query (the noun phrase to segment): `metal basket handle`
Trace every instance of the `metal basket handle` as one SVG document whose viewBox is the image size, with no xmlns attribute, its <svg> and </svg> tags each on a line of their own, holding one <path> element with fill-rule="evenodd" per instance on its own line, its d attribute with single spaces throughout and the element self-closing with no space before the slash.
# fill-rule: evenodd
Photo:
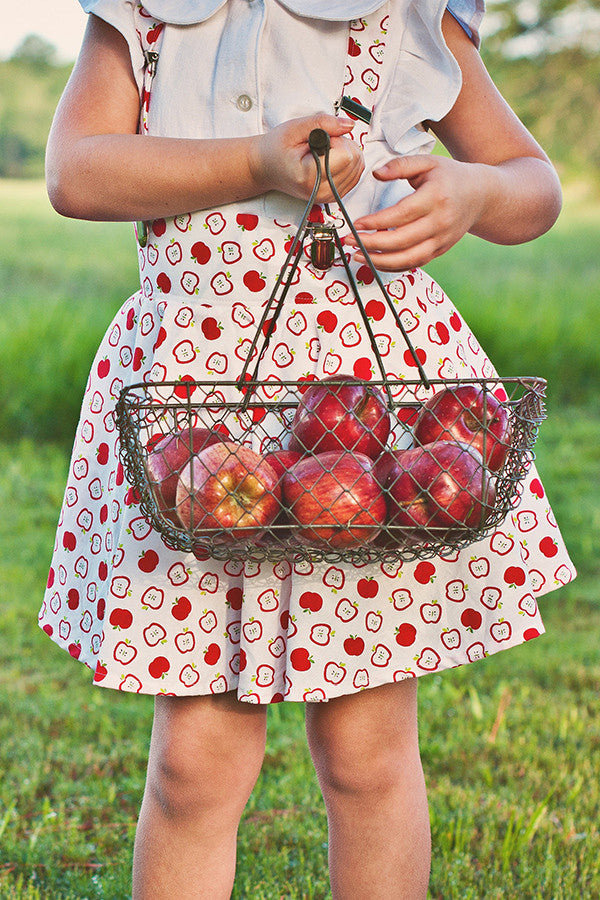
<svg viewBox="0 0 600 900">
<path fill-rule="evenodd" d="M 316 164 L 315 183 L 297 231 L 278 276 L 276 283 L 267 302 L 237 382 L 239 388 L 245 395 L 242 406 L 248 405 L 253 388 L 257 385 L 259 366 L 268 347 L 303 251 L 304 241 L 309 231 L 308 218 L 321 183 L 321 158 L 324 157 L 324 169 L 331 191 L 345 221 L 350 230 L 399 329 L 412 356 L 424 387 L 429 388 L 430 384 L 421 362 L 379 274 L 353 225 L 333 180 L 329 164 L 330 136 L 322 129 L 314 129 L 309 136 L 309 147 Z M 332 226 L 334 241 L 344 265 L 353 295 L 358 307 L 376 359 L 388 397 L 388 404 L 393 405 L 392 395 L 388 385 L 384 364 L 366 311 L 337 230 Z M 264 335 L 252 376 L 248 377 L 250 362 L 258 347 L 261 333 Z M 266 331 L 264 329 L 275 301 L 278 301 Z M 281 287 L 281 297 L 276 298 Z"/>
</svg>

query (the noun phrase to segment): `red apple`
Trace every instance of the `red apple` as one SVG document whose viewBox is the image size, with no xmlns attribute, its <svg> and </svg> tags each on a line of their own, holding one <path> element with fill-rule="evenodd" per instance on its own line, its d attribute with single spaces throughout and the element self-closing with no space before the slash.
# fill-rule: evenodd
<svg viewBox="0 0 600 900">
<path fill-rule="evenodd" d="M 301 453 L 293 450 L 282 450 L 272 451 L 264 455 L 264 459 L 273 468 L 280 479 L 282 479 L 285 473 L 290 470 L 295 463 L 299 461 L 301 457 Z"/>
<path fill-rule="evenodd" d="M 339 451 L 331 451 L 300 459 L 283 478 L 283 491 L 284 501 L 289 510 L 290 521 L 301 526 L 296 532 L 296 536 L 302 543 L 325 548 L 356 547 L 374 540 L 379 533 L 386 517 L 386 504 L 381 488 L 372 474 L 372 462 L 366 455 Z"/>
<path fill-rule="evenodd" d="M 440 390 L 425 404 L 414 427 L 414 437 L 419 444 L 427 444 L 438 440 L 445 441 L 454 440 L 468 443 L 482 454 L 488 467 L 493 471 L 499 471 L 503 465 L 510 447 L 511 431 L 508 411 L 494 395 L 475 384 L 467 384 Z"/>
<path fill-rule="evenodd" d="M 146 462 L 147 475 L 156 500 L 164 516 L 176 525 L 180 525 L 175 509 L 177 484 L 180 473 L 193 455 L 208 446 L 224 440 L 224 436 L 218 432 L 204 427 L 195 427 L 191 429 L 186 428 L 174 434 L 168 434 L 152 447 Z"/>
<path fill-rule="evenodd" d="M 224 441 L 205 448 L 184 467 L 178 481 L 176 495 L 177 512 L 184 527 L 199 536 L 210 536 L 214 529 L 235 529 L 238 533 L 219 534 L 219 540 L 246 539 L 257 539 L 276 518 L 280 510 L 281 490 L 279 486 L 279 478 L 273 467 L 248 447 L 229 441 Z"/>
<path fill-rule="evenodd" d="M 278 486 L 282 488 L 283 477 L 292 467 L 297 462 L 301 459 L 301 454 L 295 451 L 282 449 L 270 452 L 264 455 L 264 459 L 275 471 L 278 477 Z M 282 508 L 272 525 L 271 530 L 271 535 L 277 537 L 281 542 L 290 538 L 290 530 L 287 526 L 289 521 L 286 511 Z"/>
<path fill-rule="evenodd" d="M 292 425 L 292 448 L 317 453 L 348 450 L 375 458 L 381 453 L 386 443 L 391 427 L 390 416 L 384 396 L 377 388 L 362 383 L 352 376 L 342 375 L 329 377 L 311 385 L 304 393 L 297 408 Z"/>
<path fill-rule="evenodd" d="M 495 499 L 495 488 L 479 451 L 466 443 L 453 441 L 439 441 L 425 446 L 390 452 L 391 459 L 380 463 L 386 470 L 385 488 L 388 495 L 390 533 L 406 531 L 406 538 L 425 543 L 435 537 L 447 539 L 458 536 L 464 528 L 479 528 L 491 510 Z"/>
</svg>

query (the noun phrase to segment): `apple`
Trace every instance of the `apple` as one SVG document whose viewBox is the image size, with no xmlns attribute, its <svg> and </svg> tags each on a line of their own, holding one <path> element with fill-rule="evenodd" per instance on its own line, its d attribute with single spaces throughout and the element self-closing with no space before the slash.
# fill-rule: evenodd
<svg viewBox="0 0 600 900">
<path fill-rule="evenodd" d="M 486 515 L 491 511 L 495 497 L 495 489 L 490 476 L 483 464 L 483 457 L 474 447 L 459 441 L 440 441 L 406 450 L 390 451 L 394 464 L 387 465 L 384 486 L 388 494 L 389 526 L 406 532 L 407 540 L 426 541 L 434 537 L 451 538 L 465 528 L 478 528 L 484 524 Z"/>
<path fill-rule="evenodd" d="M 186 428 L 176 433 L 167 435 L 154 445 L 146 461 L 146 470 L 154 496 L 163 515 L 176 525 L 180 524 L 175 511 L 177 483 L 181 471 L 190 460 L 193 454 L 198 452 L 204 448 L 224 439 L 222 434 L 204 427 L 195 427 L 191 429 Z"/>
<path fill-rule="evenodd" d="M 184 527 L 199 536 L 209 536 L 213 530 L 231 529 L 239 533 L 218 536 L 223 540 L 241 539 L 245 538 L 256 539 L 276 518 L 280 511 L 281 492 L 278 476 L 273 467 L 248 447 L 229 441 L 223 441 L 204 448 L 183 468 L 177 484 L 176 497 L 176 506 L 179 517 Z"/>
<path fill-rule="evenodd" d="M 293 448 L 319 453 L 330 451 L 348 450 L 375 458 L 381 453 L 386 443 L 391 427 L 390 415 L 383 394 L 375 387 L 361 383 L 351 375 L 336 375 L 310 385 L 303 395 L 297 408 L 292 425 Z"/>
<path fill-rule="evenodd" d="M 295 536 L 303 543 L 319 547 L 351 547 L 370 542 L 377 537 L 386 519 L 386 503 L 381 489 L 372 473 L 372 462 L 366 455 L 341 451 L 330 451 L 301 459 L 283 477 L 283 495 L 285 504 L 289 509 L 290 522 L 300 525 Z"/>
<path fill-rule="evenodd" d="M 414 428 L 415 441 L 422 445 L 439 440 L 455 440 L 467 443 L 479 451 L 484 458 L 486 466 L 496 473 L 503 465 L 510 447 L 511 435 L 511 427 L 507 408 L 492 394 L 475 384 L 465 384 L 457 387 L 442 389 L 424 404 Z"/>
<path fill-rule="evenodd" d="M 288 470 L 301 459 L 301 454 L 295 451 L 282 449 L 269 452 L 263 458 L 275 471 L 278 477 L 278 485 L 281 490 L 283 477 Z M 284 509 L 281 509 L 272 526 L 272 534 L 282 541 L 289 537 L 289 529 L 285 527 L 288 523 L 288 518 Z"/>
</svg>

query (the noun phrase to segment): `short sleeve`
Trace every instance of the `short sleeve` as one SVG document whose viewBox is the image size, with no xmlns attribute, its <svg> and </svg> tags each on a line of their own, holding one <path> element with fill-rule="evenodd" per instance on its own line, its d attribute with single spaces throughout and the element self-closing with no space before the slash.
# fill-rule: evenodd
<svg viewBox="0 0 600 900">
<path fill-rule="evenodd" d="M 480 43 L 480 27 L 485 11 L 485 0 L 448 0 L 447 7 L 448 10 L 460 24 L 476 46 L 479 47 Z"/>
<path fill-rule="evenodd" d="M 457 99 L 462 83 L 461 69 L 447 46 L 442 31 L 442 18 L 446 8 L 454 15 L 476 45 L 479 41 L 479 27 L 484 9 L 484 0 L 400 0 L 394 7 L 394 13 L 397 17 L 390 30 L 394 29 L 397 42 L 390 61 L 394 67 L 389 80 L 389 86 L 379 112 L 380 127 L 390 148 L 401 155 L 431 149 L 431 136 L 424 131 L 422 123 L 426 121 L 438 121 L 448 113 Z"/>
<path fill-rule="evenodd" d="M 133 72 L 138 88 L 141 89 L 143 79 L 144 59 L 139 32 L 136 26 L 136 17 L 139 13 L 137 0 L 79 0 L 85 13 L 92 13 L 112 26 L 124 37 L 128 44 Z"/>
</svg>

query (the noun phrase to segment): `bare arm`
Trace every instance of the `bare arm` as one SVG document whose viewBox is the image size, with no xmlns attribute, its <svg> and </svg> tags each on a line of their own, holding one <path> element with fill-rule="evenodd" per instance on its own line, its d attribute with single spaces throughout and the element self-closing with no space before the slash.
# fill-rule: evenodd
<svg viewBox="0 0 600 900">
<path fill-rule="evenodd" d="M 324 127 L 332 136 L 332 158 L 343 193 L 354 187 L 363 171 L 363 158 L 356 144 L 343 137 L 354 127 L 350 121 L 323 114 L 289 122 L 265 134 L 241 139 L 192 140 L 138 135 L 139 98 L 125 39 L 108 24 L 91 15 L 79 58 L 56 112 L 47 147 L 46 177 L 49 196 L 55 208 L 63 215 L 77 218 L 127 221 L 171 216 L 256 196 L 270 190 L 281 190 L 295 197 L 308 198 L 314 182 L 314 162 L 306 144 L 311 128 Z M 317 199 L 327 200 L 326 184 Z"/>
<path fill-rule="evenodd" d="M 360 236 L 381 269 L 394 270 L 425 264 L 448 250 L 468 231 L 494 243 L 512 244 L 531 240 L 548 230 L 556 220 L 561 207 L 561 191 L 556 173 L 544 152 L 509 107 L 492 82 L 477 51 L 460 26 L 450 15 L 445 14 L 443 24 L 447 43 L 461 67 L 464 83 L 453 109 L 440 122 L 431 124 L 432 129 L 454 158 L 423 155 L 399 158 L 373 173 L 379 180 L 407 179 L 416 192 L 392 207 L 361 218 L 355 223 L 357 230 L 374 233 Z"/>
</svg>

